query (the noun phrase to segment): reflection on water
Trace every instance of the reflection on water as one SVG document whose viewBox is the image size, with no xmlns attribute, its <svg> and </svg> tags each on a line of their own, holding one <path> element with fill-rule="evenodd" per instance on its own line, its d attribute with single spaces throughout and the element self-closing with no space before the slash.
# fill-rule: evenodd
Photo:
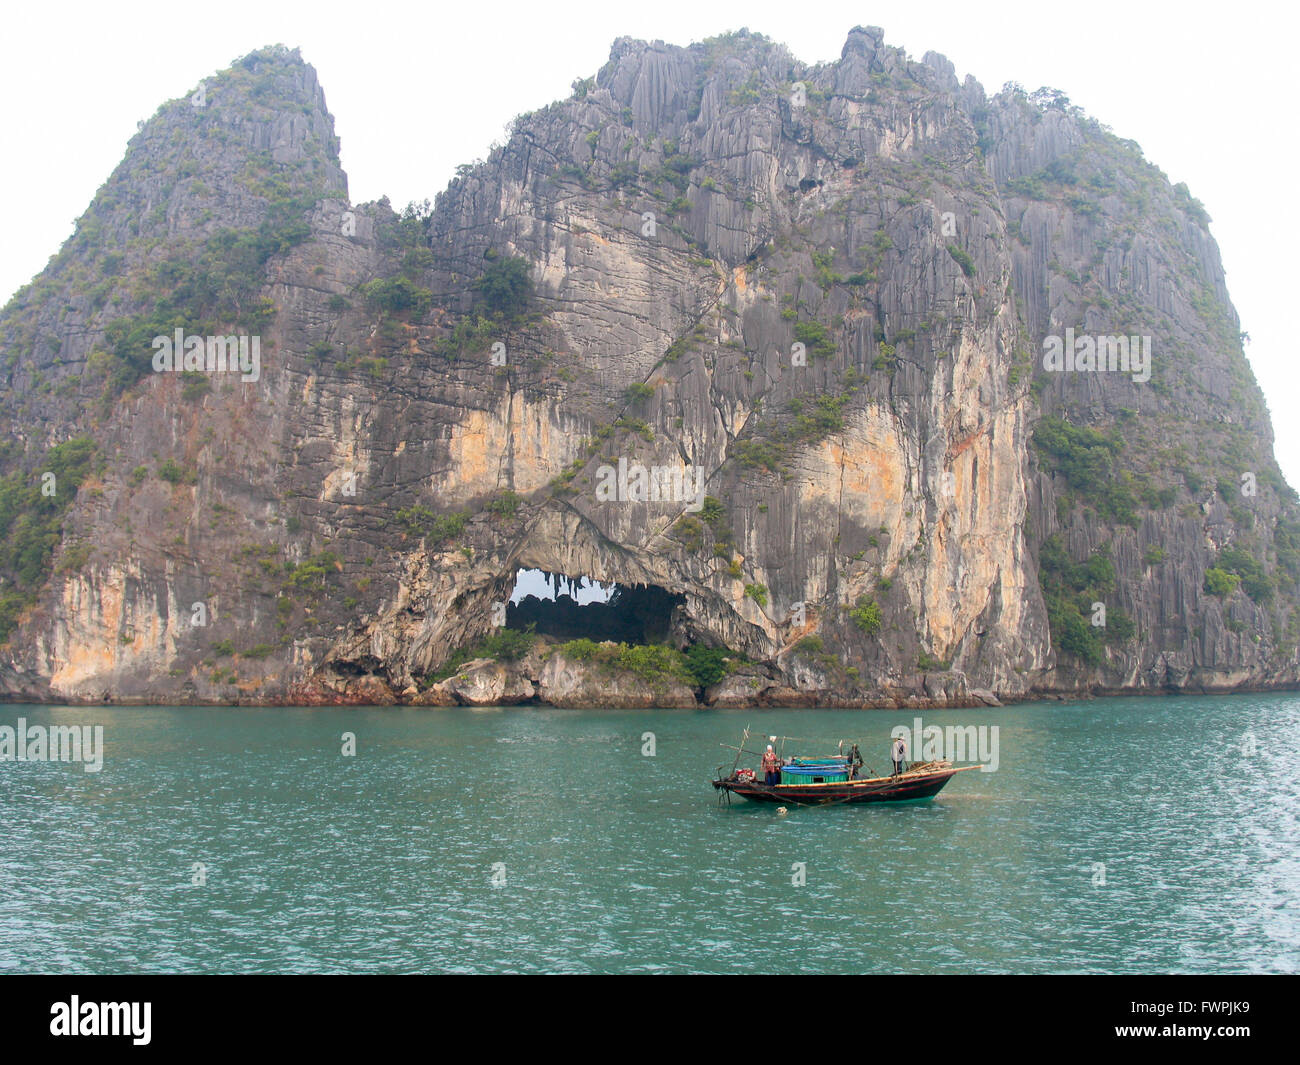
<svg viewBox="0 0 1300 1065">
<path fill-rule="evenodd" d="M 999 726 L 1000 770 L 958 775 L 932 804 L 805 809 L 719 803 L 707 780 L 746 723 L 760 732 L 858 739 L 869 765 L 886 766 L 889 730 L 917 715 L 882 711 L 642 711 L 0 707 L 0 724 L 103 724 L 104 770 L 88 775 L 79 765 L 0 762 L 0 971 L 939 971 L 1146 972 L 1296 971 L 1300 966 L 1299 696 L 1260 696 L 1118 700 L 927 713 L 926 723 Z M 643 732 L 655 732 L 657 756 L 641 756 Z M 356 734 L 356 757 L 342 756 L 345 731 Z M 806 865 L 806 884 L 792 884 L 795 862 Z"/>
</svg>

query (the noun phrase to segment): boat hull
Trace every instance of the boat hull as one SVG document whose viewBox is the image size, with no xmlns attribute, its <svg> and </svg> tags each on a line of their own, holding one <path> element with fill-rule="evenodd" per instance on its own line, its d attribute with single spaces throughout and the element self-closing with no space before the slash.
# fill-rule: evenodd
<svg viewBox="0 0 1300 1065">
<path fill-rule="evenodd" d="M 791 805 L 830 805 L 846 803 L 905 802 L 930 799 L 940 791 L 953 776 L 970 766 L 922 773 L 909 773 L 898 776 L 827 784 L 789 784 L 767 785 L 758 781 L 744 782 L 732 779 L 719 779 L 712 782 L 715 789 L 740 796 L 751 801 Z"/>
</svg>

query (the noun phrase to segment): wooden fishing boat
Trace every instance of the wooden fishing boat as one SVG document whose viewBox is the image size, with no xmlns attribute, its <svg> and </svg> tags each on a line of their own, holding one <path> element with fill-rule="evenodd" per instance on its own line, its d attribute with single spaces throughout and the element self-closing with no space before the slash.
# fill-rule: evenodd
<svg viewBox="0 0 1300 1065">
<path fill-rule="evenodd" d="M 792 805 L 828 805 L 848 803 L 923 801 L 932 798 L 959 772 L 982 768 L 978 765 L 956 767 L 948 760 L 939 760 L 905 765 L 902 773 L 886 776 L 874 776 L 868 769 L 865 773 L 855 744 L 847 755 L 842 741 L 838 755 L 817 758 L 803 757 L 782 758 L 781 783 L 767 784 L 755 770 L 740 767 L 740 759 L 745 754 L 761 756 L 760 752 L 746 750 L 750 731 L 746 730 L 735 761 L 728 774 L 721 765 L 713 782 L 714 789 L 727 796 L 737 795 L 752 801 Z M 783 749 L 787 737 L 780 737 Z"/>
</svg>

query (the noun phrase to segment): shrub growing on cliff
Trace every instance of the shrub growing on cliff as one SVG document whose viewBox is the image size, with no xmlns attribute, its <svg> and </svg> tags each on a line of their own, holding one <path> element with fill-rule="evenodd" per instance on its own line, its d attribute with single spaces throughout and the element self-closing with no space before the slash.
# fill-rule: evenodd
<svg viewBox="0 0 1300 1065">
<path fill-rule="evenodd" d="M 561 654 L 578 660 L 595 662 L 609 668 L 630 672 L 642 680 L 655 686 L 669 679 L 692 685 L 695 681 L 687 657 L 673 647 L 662 645 L 598 644 L 586 638 L 580 638 L 560 645 L 555 649 Z"/>
<path fill-rule="evenodd" d="M 61 540 L 63 515 L 89 472 L 96 445 L 89 438 L 76 438 L 49 449 L 33 474 L 17 471 L 0 479 L 0 581 L 9 585 L 0 598 L 0 642 L 4 641 L 48 574 L 53 553 Z M 54 495 L 43 494 L 43 483 L 53 484 Z M 44 482 L 42 473 L 52 473 L 54 481 Z"/>
<path fill-rule="evenodd" d="M 521 257 L 504 257 L 492 261 L 482 275 L 473 285 L 479 309 L 486 314 L 500 314 L 508 320 L 518 318 L 526 312 L 532 295 L 532 285 L 529 262 Z"/>
<path fill-rule="evenodd" d="M 1220 598 L 1225 598 L 1234 593 L 1242 579 L 1236 575 L 1218 567 L 1212 567 L 1206 570 L 1203 587 L 1205 591 Z"/>
<path fill-rule="evenodd" d="M 195 371 L 183 371 L 180 376 L 183 383 L 182 398 L 191 402 L 201 400 L 210 390 L 211 380 L 206 374 Z"/>
<path fill-rule="evenodd" d="M 1274 530 L 1274 543 L 1279 567 L 1294 579 L 1300 578 L 1300 521 L 1283 514 L 1277 518 Z"/>
<path fill-rule="evenodd" d="M 197 473 L 182 466 L 171 459 L 166 459 L 158 468 L 157 474 L 159 478 L 174 486 L 185 484 L 193 484 L 197 482 Z"/>
<path fill-rule="evenodd" d="M 600 644 L 587 638 L 579 638 L 560 645 L 557 649 L 567 657 L 582 661 L 589 661 L 595 658 L 600 652 Z"/>
<path fill-rule="evenodd" d="M 673 528 L 686 550 L 694 552 L 699 550 L 703 545 L 703 524 L 695 518 L 688 516 L 684 516 L 675 523 Z"/>
<path fill-rule="evenodd" d="M 1147 488 L 1144 479 L 1135 477 L 1127 471 L 1116 471 L 1114 459 L 1123 452 L 1123 442 L 1113 433 L 1104 433 L 1088 427 L 1078 427 L 1058 417 L 1050 416 L 1041 419 L 1034 431 L 1033 438 L 1040 462 L 1046 469 L 1063 475 L 1069 487 L 1084 502 L 1094 507 L 1102 516 L 1135 527 L 1137 523 L 1138 491 Z M 1149 505 L 1161 505 L 1165 500 L 1156 493 L 1149 501 Z"/>
<path fill-rule="evenodd" d="M 1181 182 L 1173 186 L 1174 202 L 1181 209 L 1202 229 L 1206 228 L 1212 219 L 1201 202 L 1191 194 L 1187 184 Z"/>
<path fill-rule="evenodd" d="M 501 518 L 510 519 L 516 516 L 523 502 L 523 498 L 511 489 L 502 491 L 486 505 L 487 511 Z"/>
<path fill-rule="evenodd" d="M 805 344 L 809 353 L 815 358 L 826 358 L 836 355 L 836 345 L 829 331 L 825 325 L 819 322 L 809 320 L 797 322 L 793 330 L 795 339 Z"/>
<path fill-rule="evenodd" d="M 882 617 L 878 605 L 868 597 L 864 596 L 858 599 L 856 607 L 849 612 L 850 618 L 858 628 L 869 636 L 874 636 L 879 632 L 882 625 Z"/>
<path fill-rule="evenodd" d="M 764 436 L 738 442 L 732 447 L 730 457 L 745 468 L 761 468 L 776 473 L 786 472 L 793 449 L 819 442 L 829 435 L 843 431 L 845 424 L 844 410 L 857 386 L 846 374 L 845 382 L 846 392 L 839 395 L 820 394 L 809 404 L 802 396 L 790 399 L 787 408 L 794 417 L 789 424 Z"/>
<path fill-rule="evenodd" d="M 288 575 L 281 588 L 284 594 L 291 595 L 295 592 L 307 594 L 310 598 L 322 594 L 328 589 L 328 582 L 339 571 L 341 564 L 336 553 L 327 550 L 289 567 Z"/>
<path fill-rule="evenodd" d="M 713 533 L 715 553 L 720 549 L 729 554 L 731 544 L 734 542 L 734 536 L 724 504 L 714 496 L 705 496 L 698 517 Z"/>
<path fill-rule="evenodd" d="M 662 645 L 635 645 L 619 644 L 611 664 L 620 669 L 626 670 L 646 681 L 655 681 L 667 678 L 688 679 L 681 653 L 670 647 Z"/>
<path fill-rule="evenodd" d="M 1113 457 L 1122 451 L 1122 444 L 1117 438 L 1087 427 L 1077 427 L 1063 419 L 1049 416 L 1040 420 L 1034 431 L 1033 441 L 1049 467 L 1063 475 L 1071 488 L 1086 496 L 1096 495 L 1106 486 L 1112 473 Z"/>
<path fill-rule="evenodd" d="M 959 266 L 967 278 L 973 278 L 976 272 L 972 257 L 964 250 L 954 245 L 949 245 L 947 249 L 950 255 Z"/>
<path fill-rule="evenodd" d="M 744 440 L 735 442 L 731 449 L 731 457 L 743 467 L 764 469 L 776 473 L 782 470 L 786 455 L 780 445 L 768 440 Z"/>
<path fill-rule="evenodd" d="M 30 605 L 31 597 L 16 591 L 7 591 L 0 596 L 0 645 L 6 641 L 10 633 L 17 625 L 23 611 Z"/>
<path fill-rule="evenodd" d="M 431 202 L 427 199 L 419 203 L 411 200 L 400 214 L 388 215 L 386 211 L 378 218 L 375 228 L 376 241 L 383 250 L 390 251 L 421 248 L 427 245 L 432 211 Z M 379 204 L 392 210 L 386 197 L 382 197 Z"/>
<path fill-rule="evenodd" d="M 1048 614 L 1049 628 L 1053 644 L 1059 650 L 1094 666 L 1101 665 L 1105 660 L 1105 644 L 1124 644 L 1134 635 L 1135 626 L 1131 618 L 1112 600 L 1117 581 L 1115 569 L 1107 546 L 1099 547 L 1086 561 L 1074 563 L 1058 534 L 1043 542 L 1039 558 L 1039 578 Z M 1105 626 L 1092 624 L 1093 602 L 1107 603 Z"/>
<path fill-rule="evenodd" d="M 1049 626 L 1052 632 L 1053 640 L 1059 649 L 1093 666 L 1100 666 L 1105 660 L 1103 644 L 1095 628 L 1078 612 L 1058 609 L 1049 606 Z"/>
<path fill-rule="evenodd" d="M 1220 572 L 1224 571 L 1239 578 L 1242 588 L 1254 602 L 1262 604 L 1271 601 L 1274 591 L 1274 583 L 1266 572 L 1262 563 L 1246 549 L 1239 547 L 1232 547 L 1222 550 L 1215 565 Z"/>
<path fill-rule="evenodd" d="M 726 661 L 729 652 L 722 648 L 708 648 L 701 644 L 694 644 L 687 651 L 685 657 L 685 668 L 699 687 L 707 687 L 717 683 L 727 674 Z"/>
<path fill-rule="evenodd" d="M 849 397 L 845 395 L 834 396 L 823 394 L 816 397 L 810 409 L 801 398 L 797 397 L 789 402 L 788 408 L 795 416 L 793 426 L 783 434 L 786 440 L 793 444 L 806 444 L 816 442 L 831 434 L 843 431 L 845 425 L 843 411 Z"/>
<path fill-rule="evenodd" d="M 465 352 L 482 351 L 487 350 L 492 340 L 500 335 L 499 326 L 492 321 L 473 313 L 459 320 L 448 335 L 435 342 L 432 347 L 433 352 L 453 362 Z"/>
<path fill-rule="evenodd" d="M 361 286 L 361 293 L 368 307 L 373 310 L 397 313 L 411 311 L 418 315 L 427 311 L 433 300 L 433 294 L 429 290 L 416 285 L 406 277 L 375 279 Z"/>
<path fill-rule="evenodd" d="M 424 537 L 430 547 L 437 546 L 460 535 L 468 522 L 470 515 L 466 512 L 454 512 L 443 515 L 436 515 L 428 508 L 419 504 L 399 510 L 394 518 L 409 534 Z"/>
<path fill-rule="evenodd" d="M 525 630 L 498 628 L 488 636 L 478 645 L 476 657 L 485 657 L 513 661 L 522 658 L 532 647 L 536 639 L 534 626 L 530 624 Z"/>
<path fill-rule="evenodd" d="M 489 658 L 498 660 L 515 661 L 525 656 L 536 642 L 535 626 L 530 624 L 523 630 L 499 628 L 474 644 L 457 650 L 439 669 L 425 676 L 423 686 L 439 682 L 452 676 L 468 662 L 478 658 Z"/>
</svg>

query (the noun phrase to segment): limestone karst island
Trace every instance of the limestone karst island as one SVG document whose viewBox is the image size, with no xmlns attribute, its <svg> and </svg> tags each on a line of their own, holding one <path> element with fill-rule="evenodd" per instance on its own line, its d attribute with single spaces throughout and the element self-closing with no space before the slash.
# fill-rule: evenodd
<svg viewBox="0 0 1300 1065">
<path fill-rule="evenodd" d="M 1300 682 L 1300 510 L 1273 457 L 1270 417 L 1247 361 L 1207 212 L 1193 193 L 1056 91 L 987 90 L 934 52 L 915 62 L 874 28 L 853 29 L 837 61 L 809 67 L 768 37 L 743 31 L 683 47 L 623 38 L 567 98 L 516 118 L 507 139 L 424 204 L 352 203 L 323 86 L 298 52 L 278 45 L 247 54 L 144 121 L 64 246 L 0 314 L 0 695 L 9 702 L 645 706 L 952 707 L 1064 694 L 1259 691 Z"/>
</svg>

